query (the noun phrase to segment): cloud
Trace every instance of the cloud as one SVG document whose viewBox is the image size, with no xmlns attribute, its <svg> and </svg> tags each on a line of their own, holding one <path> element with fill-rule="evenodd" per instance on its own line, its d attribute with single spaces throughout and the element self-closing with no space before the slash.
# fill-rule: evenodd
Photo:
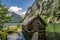
<svg viewBox="0 0 60 40">
<path fill-rule="evenodd" d="M 13 12 L 21 16 L 24 16 L 26 12 L 27 11 L 22 11 L 23 9 L 19 7 L 15 6 L 11 6 L 8 10 L 9 12 Z"/>
<path fill-rule="evenodd" d="M 16 11 L 22 10 L 23 9 L 15 6 L 11 6 L 9 9 L 9 11 L 15 12 Z"/>
</svg>

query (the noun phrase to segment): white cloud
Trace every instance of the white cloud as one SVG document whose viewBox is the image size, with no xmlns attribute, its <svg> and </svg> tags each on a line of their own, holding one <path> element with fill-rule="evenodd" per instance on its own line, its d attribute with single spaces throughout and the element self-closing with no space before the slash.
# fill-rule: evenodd
<svg viewBox="0 0 60 40">
<path fill-rule="evenodd" d="M 17 11 L 21 10 L 23 9 L 15 6 L 11 6 L 8 11 L 16 12 Z"/>
<path fill-rule="evenodd" d="M 23 9 L 19 7 L 15 6 L 11 6 L 8 10 L 9 12 L 13 12 L 17 14 L 23 16 L 21 15 L 25 15 L 26 11 L 22 11 Z"/>
</svg>

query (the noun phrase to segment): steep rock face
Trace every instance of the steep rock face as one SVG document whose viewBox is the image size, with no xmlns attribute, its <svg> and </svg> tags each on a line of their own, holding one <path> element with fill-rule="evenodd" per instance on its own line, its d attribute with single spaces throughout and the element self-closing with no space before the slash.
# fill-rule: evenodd
<svg viewBox="0 0 60 40">
<path fill-rule="evenodd" d="M 58 0 L 36 0 L 31 7 L 29 7 L 27 12 L 26 13 L 25 18 L 28 17 L 32 17 L 33 15 L 40 14 L 41 17 L 47 22 L 54 23 L 58 23 L 59 22 L 60 24 L 60 1 Z"/>
</svg>

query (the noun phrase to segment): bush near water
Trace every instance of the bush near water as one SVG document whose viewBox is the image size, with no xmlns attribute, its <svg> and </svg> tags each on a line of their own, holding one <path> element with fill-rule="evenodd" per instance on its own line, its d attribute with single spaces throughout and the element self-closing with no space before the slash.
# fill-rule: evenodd
<svg viewBox="0 0 60 40">
<path fill-rule="evenodd" d="M 19 31 L 17 30 L 20 30 L 20 27 L 16 26 L 9 26 L 5 28 L 4 27 L 1 31 L 0 29 L 0 35 L 2 40 L 6 40 L 7 39 L 7 35 L 11 33 L 17 33 L 18 35 Z M 11 32 L 10 33 L 10 31 L 11 31 Z"/>
</svg>

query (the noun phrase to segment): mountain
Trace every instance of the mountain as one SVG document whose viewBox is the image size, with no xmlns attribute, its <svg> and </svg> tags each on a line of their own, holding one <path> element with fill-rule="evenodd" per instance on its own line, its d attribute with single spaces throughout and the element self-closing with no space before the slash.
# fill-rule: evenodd
<svg viewBox="0 0 60 40">
<path fill-rule="evenodd" d="M 26 13 L 25 18 L 27 17 L 31 17 L 37 14 L 41 14 L 40 15 L 44 20 L 45 21 L 48 23 L 60 23 L 60 0 L 35 0 L 35 2 L 31 5 L 33 6 L 29 7 Z"/>
<path fill-rule="evenodd" d="M 8 13 L 11 15 L 12 15 L 11 21 L 8 22 L 10 22 L 17 23 L 22 22 L 23 19 L 22 16 L 19 15 L 13 12 Z"/>
<path fill-rule="evenodd" d="M 15 26 L 20 24 L 23 20 L 22 16 L 19 15 L 13 12 L 9 12 L 9 14 L 7 15 L 12 16 L 11 21 L 8 22 L 4 24 L 4 28 L 9 26 L 14 25 Z"/>
</svg>

